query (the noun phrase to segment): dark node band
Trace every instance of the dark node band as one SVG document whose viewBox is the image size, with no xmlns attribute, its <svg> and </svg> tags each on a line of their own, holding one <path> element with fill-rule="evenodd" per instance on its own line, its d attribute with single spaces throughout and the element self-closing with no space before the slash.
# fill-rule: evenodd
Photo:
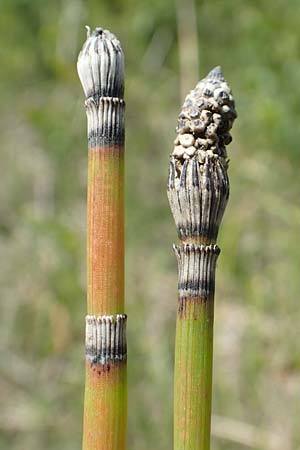
<svg viewBox="0 0 300 450">
<path fill-rule="evenodd" d="M 89 148 L 93 148 L 103 146 L 120 145 L 124 145 L 125 133 L 124 119 L 125 111 L 125 101 L 117 98 L 102 97 L 96 100 L 92 97 L 86 100 L 86 109 L 88 121 L 88 144 Z"/>
<path fill-rule="evenodd" d="M 174 246 L 174 250 L 177 258 L 178 266 L 178 286 L 179 298 L 200 298 L 204 301 L 214 295 L 215 283 L 215 274 L 216 262 L 221 249 L 216 245 L 209 245 L 209 246 L 189 244 L 184 244 L 180 246 Z"/>
<path fill-rule="evenodd" d="M 86 316 L 86 348 L 85 352 L 86 356 L 86 360 L 93 364 L 98 364 L 103 365 L 110 362 L 126 360 L 127 356 L 126 331 L 126 326 L 127 316 L 124 314 L 120 314 L 113 316 L 96 316 L 92 315 Z"/>
</svg>

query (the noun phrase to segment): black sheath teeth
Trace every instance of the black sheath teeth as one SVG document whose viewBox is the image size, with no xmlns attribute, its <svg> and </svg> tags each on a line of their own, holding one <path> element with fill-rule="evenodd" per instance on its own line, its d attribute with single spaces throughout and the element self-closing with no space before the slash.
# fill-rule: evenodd
<svg viewBox="0 0 300 450">
<path fill-rule="evenodd" d="M 126 360 L 127 356 L 126 331 L 126 326 L 127 316 L 124 314 L 119 314 L 114 316 L 98 316 L 92 315 L 86 316 L 86 359 L 92 364 L 98 364 L 103 365 L 110 362 L 117 361 L 122 361 Z"/>
</svg>

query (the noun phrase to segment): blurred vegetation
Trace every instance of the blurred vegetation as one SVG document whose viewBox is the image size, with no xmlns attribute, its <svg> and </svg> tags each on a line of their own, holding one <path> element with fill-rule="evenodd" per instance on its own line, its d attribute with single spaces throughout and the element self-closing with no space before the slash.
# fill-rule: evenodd
<svg viewBox="0 0 300 450">
<path fill-rule="evenodd" d="M 215 339 L 213 449 L 232 450 L 250 447 L 256 450 L 297 450 L 300 446 L 299 417 L 300 379 L 299 296 L 300 288 L 299 266 L 300 194 L 299 166 L 300 116 L 300 4 L 297 0 L 194 1 L 78 0 L 1 0 L 0 11 L 0 94 L 1 169 L 0 186 L 0 275 L 1 313 L 0 342 L 2 354 L 0 365 L 0 391 L 2 402 L 0 417 L 0 448 L 14 450 L 45 449 L 80 449 L 84 376 L 85 252 L 85 214 L 87 162 L 86 123 L 82 91 L 76 72 L 77 54 L 85 38 L 84 24 L 105 26 L 118 35 L 126 52 L 127 150 L 126 156 L 127 240 L 126 293 L 129 324 L 129 449 L 136 450 L 172 448 L 172 378 L 177 272 L 171 244 L 177 239 L 165 193 L 168 164 L 180 102 L 180 87 L 188 80 L 202 75 L 219 63 L 235 94 L 239 117 L 233 131 L 234 140 L 229 149 L 230 158 L 231 196 L 219 242 L 222 249 L 217 275 Z M 192 33 L 192 10 L 196 11 L 197 31 L 195 48 Z M 189 57 L 190 65 L 182 63 L 191 48 L 199 49 Z"/>
</svg>

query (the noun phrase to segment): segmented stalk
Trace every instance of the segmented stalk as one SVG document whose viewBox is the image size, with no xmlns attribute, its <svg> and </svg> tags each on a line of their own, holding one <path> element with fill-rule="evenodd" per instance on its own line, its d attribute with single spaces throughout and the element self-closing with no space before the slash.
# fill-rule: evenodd
<svg viewBox="0 0 300 450">
<path fill-rule="evenodd" d="M 229 182 L 227 174 L 228 165 L 227 161 L 226 146 L 232 140 L 229 131 L 236 116 L 232 94 L 221 72 L 220 67 L 215 67 L 187 96 L 178 119 L 177 136 L 173 152 L 170 157 L 168 188 L 168 198 L 178 232 L 179 244 L 174 248 L 178 263 L 179 278 L 175 349 L 174 394 L 174 450 L 209 450 L 210 444 L 213 338 L 215 272 L 217 260 L 220 250 L 216 243 L 219 229 L 229 196 Z"/>
<path fill-rule="evenodd" d="M 87 26 L 87 39 L 78 58 L 78 72 L 86 98 L 85 104 L 88 124 L 88 183 L 87 206 L 87 306 L 86 327 L 86 377 L 84 407 L 83 450 L 124 450 L 126 445 L 127 407 L 126 360 L 126 316 L 124 312 L 124 108 L 124 56 L 119 41 L 108 31 L 98 27 L 92 34 Z"/>
</svg>

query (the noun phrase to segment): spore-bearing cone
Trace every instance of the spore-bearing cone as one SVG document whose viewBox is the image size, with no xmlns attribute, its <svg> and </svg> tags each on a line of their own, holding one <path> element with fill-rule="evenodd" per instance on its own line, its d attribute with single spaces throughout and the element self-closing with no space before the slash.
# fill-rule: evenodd
<svg viewBox="0 0 300 450">
<path fill-rule="evenodd" d="M 91 34 L 89 26 L 87 29 L 87 39 L 79 55 L 77 65 L 78 74 L 83 87 L 86 98 L 93 97 L 96 102 L 101 97 L 113 97 L 123 99 L 124 95 L 124 78 L 125 74 L 124 65 L 124 55 L 119 40 L 110 32 L 101 28 L 96 28 Z"/>
<path fill-rule="evenodd" d="M 229 182 L 227 174 L 228 164 L 227 160 L 226 145 L 231 142 L 230 130 L 234 120 L 237 116 L 232 92 L 222 74 L 221 67 L 217 66 L 187 95 L 178 119 L 177 132 L 174 149 L 170 157 L 170 163 L 168 185 L 168 197 L 180 240 L 184 242 L 192 242 L 208 245 L 216 242 L 220 224 L 229 198 Z"/>
<path fill-rule="evenodd" d="M 226 158 L 226 147 L 232 140 L 229 132 L 236 117 L 235 104 L 230 87 L 223 77 L 220 66 L 209 72 L 209 74 L 197 84 L 195 88 L 187 95 L 178 118 L 178 121 L 176 130 L 178 134 L 175 143 L 173 154 L 178 160 L 183 161 L 197 154 L 199 159 L 204 159 L 206 153 L 212 156 L 216 155 Z"/>
</svg>

